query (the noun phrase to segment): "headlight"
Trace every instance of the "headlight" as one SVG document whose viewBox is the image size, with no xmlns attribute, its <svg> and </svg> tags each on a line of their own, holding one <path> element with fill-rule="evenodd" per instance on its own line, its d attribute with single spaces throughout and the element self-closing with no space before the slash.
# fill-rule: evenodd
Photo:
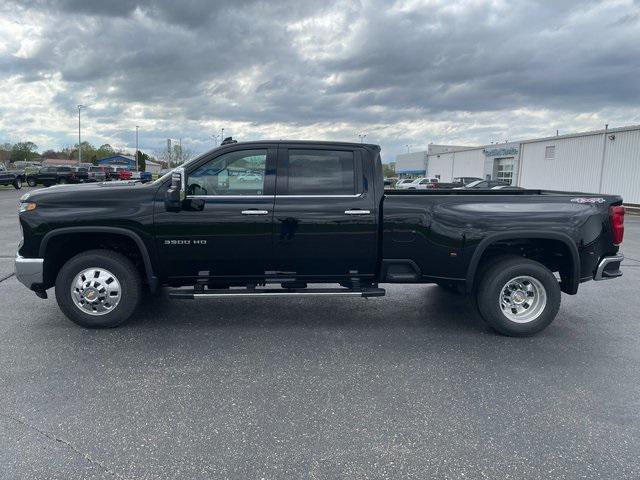
<svg viewBox="0 0 640 480">
<path fill-rule="evenodd" d="M 35 210 L 37 205 L 33 202 L 23 202 L 19 204 L 18 208 L 19 212 L 25 212 Z"/>
</svg>

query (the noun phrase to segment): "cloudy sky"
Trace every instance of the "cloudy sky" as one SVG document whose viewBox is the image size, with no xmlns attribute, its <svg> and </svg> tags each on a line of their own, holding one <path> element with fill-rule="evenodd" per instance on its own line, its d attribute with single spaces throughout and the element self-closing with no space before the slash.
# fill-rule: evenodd
<svg viewBox="0 0 640 480">
<path fill-rule="evenodd" d="M 150 153 L 162 149 L 167 137 L 179 138 L 196 153 L 213 147 L 212 135 L 224 131 L 241 140 L 265 138 L 304 138 L 358 141 L 357 133 L 367 133 L 366 141 L 382 144 L 385 161 L 390 161 L 409 144 L 414 152 L 430 143 L 477 144 L 585 130 L 640 123 L 640 0 L 585 1 L 488 1 L 478 0 L 334 1 L 170 0 L 155 2 L 128 0 L 24 0 L 0 5 L 0 142 L 32 139 L 41 149 L 62 147 L 77 142 L 77 103 L 89 105 L 83 113 L 83 138 L 96 145 L 107 143 L 122 147 L 134 147 L 134 125 L 140 125 L 140 146 Z"/>
</svg>

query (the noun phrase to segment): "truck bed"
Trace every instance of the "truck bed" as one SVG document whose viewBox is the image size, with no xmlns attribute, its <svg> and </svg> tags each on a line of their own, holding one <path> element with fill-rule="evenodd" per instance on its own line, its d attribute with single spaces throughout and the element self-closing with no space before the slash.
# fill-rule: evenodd
<svg viewBox="0 0 640 480">
<path fill-rule="evenodd" d="M 531 251 L 556 241 L 558 255 L 572 255 L 580 260 L 571 289 L 566 286 L 569 293 L 577 288 L 577 283 L 591 279 L 599 258 L 603 253 L 614 254 L 609 233 L 602 226 L 608 224 L 609 206 L 622 204 L 620 196 L 544 190 L 437 190 L 385 191 L 382 202 L 382 259 L 386 262 L 405 266 L 393 268 L 411 275 L 419 282 L 445 280 L 464 282 L 474 273 L 473 260 L 483 253 L 484 246 L 499 243 L 517 251 L 524 248 L 525 238 Z M 399 279 L 409 278 L 400 274 Z"/>
</svg>

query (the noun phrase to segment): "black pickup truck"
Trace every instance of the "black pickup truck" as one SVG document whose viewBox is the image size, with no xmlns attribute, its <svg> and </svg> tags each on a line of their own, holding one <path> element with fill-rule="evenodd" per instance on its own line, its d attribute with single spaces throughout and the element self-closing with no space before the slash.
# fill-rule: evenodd
<svg viewBox="0 0 640 480">
<path fill-rule="evenodd" d="M 151 294 L 168 285 L 170 297 L 187 298 L 245 296 L 348 295 L 370 297 L 385 295 L 382 283 L 434 283 L 457 293 L 475 295 L 482 318 L 501 333 L 517 336 L 533 334 L 551 323 L 559 310 L 561 293 L 576 294 L 581 281 L 612 279 L 620 275 L 624 212 L 620 196 L 533 190 L 504 191 L 433 190 L 417 191 L 384 191 L 379 146 L 362 144 L 292 141 L 264 141 L 222 145 L 151 183 L 127 182 L 58 186 L 28 193 L 21 198 L 19 217 L 23 235 L 16 261 L 16 278 L 42 298 L 54 286 L 59 307 L 71 320 L 86 327 L 114 327 L 132 316 L 144 292 Z M 309 284 L 335 284 L 335 288 L 310 287 Z"/>
<path fill-rule="evenodd" d="M 29 186 L 34 187 L 38 185 L 49 186 L 57 184 L 66 184 L 81 183 L 81 178 L 86 177 L 86 173 L 79 173 L 74 170 L 74 167 L 62 166 L 45 166 L 40 168 L 37 172 L 29 173 L 26 177 L 26 181 Z"/>
<path fill-rule="evenodd" d="M 7 169 L 4 164 L 0 163 L 0 185 L 5 185 L 3 186 L 12 185 L 16 189 L 21 189 L 24 178 L 24 171 L 10 170 Z"/>
</svg>

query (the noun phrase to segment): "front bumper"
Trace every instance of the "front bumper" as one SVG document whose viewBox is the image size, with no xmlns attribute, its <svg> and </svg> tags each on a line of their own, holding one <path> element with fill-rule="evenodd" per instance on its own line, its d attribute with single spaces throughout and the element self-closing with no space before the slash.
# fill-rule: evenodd
<svg viewBox="0 0 640 480">
<path fill-rule="evenodd" d="M 620 270 L 620 264 L 624 259 L 624 255 L 618 254 L 619 255 L 609 256 L 603 257 L 598 264 L 598 266 L 594 275 L 594 280 L 606 280 L 616 278 L 622 276 L 622 272 Z"/>
<path fill-rule="evenodd" d="M 43 269 L 44 259 L 38 258 L 25 258 L 19 255 L 16 255 L 15 262 L 15 273 L 17 280 L 26 286 L 31 289 L 35 285 L 42 284 L 43 280 Z"/>
</svg>

